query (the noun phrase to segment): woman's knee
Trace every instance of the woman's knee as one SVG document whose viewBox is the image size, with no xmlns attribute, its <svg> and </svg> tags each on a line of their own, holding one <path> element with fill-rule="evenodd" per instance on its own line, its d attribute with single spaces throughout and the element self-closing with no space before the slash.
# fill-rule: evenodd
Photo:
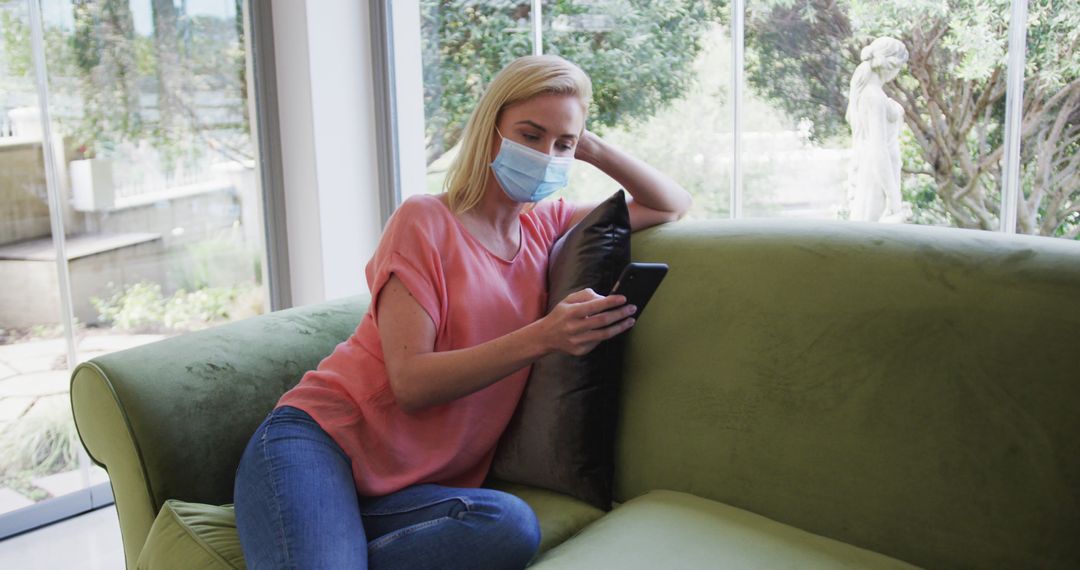
<svg viewBox="0 0 1080 570">
<path fill-rule="evenodd" d="M 498 512 L 492 523 L 491 535 L 495 550 L 503 554 L 508 567 L 522 567 L 530 561 L 539 549 L 541 534 L 538 520 L 534 512 L 526 502 L 511 494 L 494 491 L 492 497 L 493 506 Z"/>
<path fill-rule="evenodd" d="M 245 450 L 238 467 L 234 489 L 237 529 L 249 568 L 279 567 L 283 565 L 345 567 L 353 567 L 353 562 L 364 560 L 365 537 L 350 464 L 332 441 L 313 421 L 287 411 L 273 413 L 256 431 Z"/>
</svg>

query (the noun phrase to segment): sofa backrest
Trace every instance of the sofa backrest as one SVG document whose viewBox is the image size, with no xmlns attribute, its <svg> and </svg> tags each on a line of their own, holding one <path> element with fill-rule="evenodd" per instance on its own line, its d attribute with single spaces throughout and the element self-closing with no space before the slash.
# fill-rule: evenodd
<svg viewBox="0 0 1080 570">
<path fill-rule="evenodd" d="M 91 458 L 108 469 L 118 510 L 128 567 L 133 567 L 156 515 L 166 499 L 215 504 L 231 503 L 235 471 L 247 441 L 281 395 L 353 332 L 368 305 L 367 295 L 282 311 L 160 341 L 134 349 L 98 357 L 75 368 L 72 380 L 71 395 L 76 424 Z"/>
<path fill-rule="evenodd" d="M 1080 243 L 955 229 L 863 223 L 747 220 L 743 221 L 673 224 L 634 235 L 634 261 L 667 262 L 671 271 L 631 335 L 625 365 L 616 467 L 616 499 L 624 501 L 652 489 L 673 489 L 708 497 L 820 534 L 933 568 L 1080 567 Z"/>
</svg>

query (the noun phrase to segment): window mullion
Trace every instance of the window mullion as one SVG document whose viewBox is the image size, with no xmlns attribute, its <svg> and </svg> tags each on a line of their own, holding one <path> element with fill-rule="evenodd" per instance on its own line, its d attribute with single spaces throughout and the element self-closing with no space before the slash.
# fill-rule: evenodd
<svg viewBox="0 0 1080 570">
<path fill-rule="evenodd" d="M 533 55 L 543 55 L 541 0 L 532 0 L 531 13 L 531 25 L 532 31 Z"/>
<path fill-rule="evenodd" d="M 731 102 L 732 116 L 732 162 L 730 196 L 730 215 L 732 219 L 742 218 L 742 209 L 743 195 L 741 154 L 742 122 L 741 118 L 744 78 L 744 28 L 745 0 L 732 0 L 732 23 L 731 27 L 732 53 L 732 98 Z"/>
<path fill-rule="evenodd" d="M 1000 215 L 1001 232 L 1015 233 L 1017 228 L 1018 202 L 1021 197 L 1020 166 L 1021 127 L 1022 123 L 1027 21 L 1027 0 L 1013 0 L 1009 32 L 1009 41 L 1007 71 L 1006 113 L 1004 136 L 1003 173 Z"/>
</svg>

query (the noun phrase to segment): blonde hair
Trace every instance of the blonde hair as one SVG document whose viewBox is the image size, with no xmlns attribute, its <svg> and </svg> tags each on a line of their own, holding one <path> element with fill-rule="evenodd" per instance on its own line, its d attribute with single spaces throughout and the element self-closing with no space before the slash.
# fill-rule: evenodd
<svg viewBox="0 0 1080 570">
<path fill-rule="evenodd" d="M 459 152 L 449 167 L 444 184 L 450 207 L 455 213 L 462 213 L 476 206 L 482 199 L 490 173 L 490 157 L 492 149 L 492 137 L 499 115 L 505 107 L 545 94 L 575 95 L 579 98 L 586 113 L 592 94 L 591 80 L 579 67 L 560 57 L 552 55 L 523 56 L 515 59 L 498 72 L 484 92 L 466 123 Z"/>
</svg>

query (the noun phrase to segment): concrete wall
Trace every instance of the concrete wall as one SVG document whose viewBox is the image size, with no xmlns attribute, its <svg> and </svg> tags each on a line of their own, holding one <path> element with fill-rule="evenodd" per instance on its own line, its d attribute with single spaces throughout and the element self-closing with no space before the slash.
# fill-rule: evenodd
<svg viewBox="0 0 1080 570">
<path fill-rule="evenodd" d="M 0 138 L 0 244 L 47 236 L 51 233 L 43 163 L 40 143 L 32 142 L 17 144 L 6 143 Z"/>
<path fill-rule="evenodd" d="M 73 308 L 76 318 L 86 324 L 97 323 L 97 312 L 90 301 L 92 297 L 107 298 L 114 291 L 143 280 L 159 283 L 167 296 L 182 288 L 190 290 L 202 286 L 226 287 L 259 279 L 262 223 L 253 213 L 258 210 L 244 205 L 258 199 L 249 170 L 245 173 L 223 173 L 219 184 L 206 184 L 200 191 L 102 212 L 77 213 L 65 207 L 68 238 L 92 239 L 95 235 L 146 233 L 158 235 L 154 241 L 69 259 Z M 0 145 L 0 231 L 9 243 L 51 239 L 40 144 Z M 4 283 L 0 301 L 0 328 L 21 328 L 59 322 L 59 289 L 55 259 L 0 259 L 0 283 Z"/>
</svg>

